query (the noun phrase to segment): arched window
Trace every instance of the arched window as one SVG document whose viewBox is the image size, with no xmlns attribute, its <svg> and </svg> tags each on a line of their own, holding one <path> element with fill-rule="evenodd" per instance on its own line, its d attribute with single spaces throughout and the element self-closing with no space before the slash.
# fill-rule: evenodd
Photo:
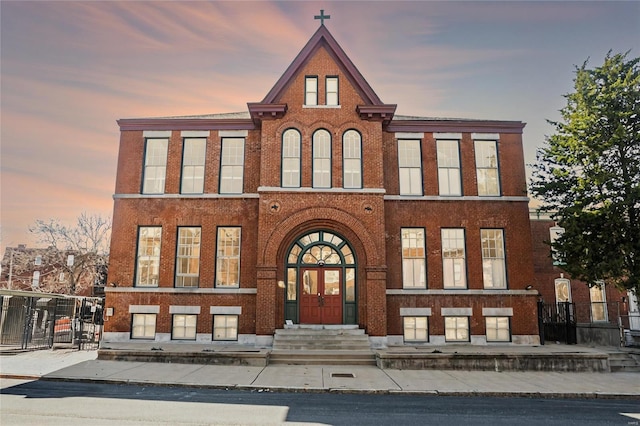
<svg viewBox="0 0 640 426">
<path fill-rule="evenodd" d="M 362 188 L 362 163 L 361 158 L 362 154 L 361 145 L 361 134 L 354 130 L 347 130 L 343 136 L 343 188 Z"/>
<path fill-rule="evenodd" d="M 300 167 L 301 137 L 299 132 L 295 129 L 288 129 L 283 133 L 282 140 L 282 166 L 281 183 L 282 187 L 300 187 Z"/>
<path fill-rule="evenodd" d="M 312 186 L 315 188 L 331 188 L 331 134 L 326 130 L 320 129 L 313 133 L 313 182 Z"/>
</svg>

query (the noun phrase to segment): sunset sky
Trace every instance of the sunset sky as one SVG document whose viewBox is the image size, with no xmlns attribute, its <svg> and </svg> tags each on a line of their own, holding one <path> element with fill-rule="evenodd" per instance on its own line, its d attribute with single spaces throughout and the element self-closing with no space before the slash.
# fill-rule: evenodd
<svg viewBox="0 0 640 426">
<path fill-rule="evenodd" d="M 82 212 L 111 216 L 119 135 L 116 119 L 246 111 L 246 103 L 262 99 L 320 25 L 313 17 L 322 9 L 332 18 L 324 23 L 385 104 L 398 103 L 397 114 L 442 117 L 519 120 L 527 123 L 523 135 L 527 163 L 535 162 L 535 150 L 553 130 L 545 119 L 558 119 L 565 94 L 571 91 L 574 68 L 589 58 L 591 66 L 600 66 L 607 52 L 630 52 L 630 57 L 640 56 L 640 2 L 331 2 L 262 2 L 148 1 L 14 2 L 0 1 L 1 132 L 1 249 L 23 243 L 38 245 L 27 229 L 37 219 L 57 218 L 70 225 Z"/>
</svg>

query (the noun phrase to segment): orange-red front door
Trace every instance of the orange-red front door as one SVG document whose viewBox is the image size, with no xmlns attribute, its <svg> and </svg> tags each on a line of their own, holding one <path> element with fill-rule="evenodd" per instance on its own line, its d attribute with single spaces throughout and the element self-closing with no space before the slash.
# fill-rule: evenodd
<svg viewBox="0 0 640 426">
<path fill-rule="evenodd" d="M 301 270 L 300 291 L 300 323 L 305 324 L 342 324 L 341 270 L 328 268 L 306 268 Z"/>
</svg>

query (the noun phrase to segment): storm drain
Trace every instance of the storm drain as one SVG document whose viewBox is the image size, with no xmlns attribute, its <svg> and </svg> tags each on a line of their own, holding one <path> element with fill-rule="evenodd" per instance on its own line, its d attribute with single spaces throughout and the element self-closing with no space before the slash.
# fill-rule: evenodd
<svg viewBox="0 0 640 426">
<path fill-rule="evenodd" d="M 331 377 L 334 378 L 355 378 L 355 375 L 352 373 L 331 373 Z"/>
</svg>

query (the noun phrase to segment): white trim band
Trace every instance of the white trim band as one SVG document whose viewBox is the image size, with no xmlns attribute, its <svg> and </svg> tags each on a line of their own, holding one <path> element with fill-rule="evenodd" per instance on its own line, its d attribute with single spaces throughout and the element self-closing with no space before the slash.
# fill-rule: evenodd
<svg viewBox="0 0 640 426">
<path fill-rule="evenodd" d="M 386 295 L 390 295 L 409 296 L 413 295 L 444 296 L 460 296 L 464 297 L 473 295 L 474 296 L 538 296 L 538 290 L 485 290 L 471 289 L 449 290 L 438 289 L 434 290 L 425 290 L 427 289 L 420 290 L 398 289 L 386 289 Z"/>
<path fill-rule="evenodd" d="M 224 137 L 245 137 L 245 139 L 248 135 L 248 130 L 219 130 L 218 133 L 219 137 L 223 138 Z"/>
<path fill-rule="evenodd" d="M 158 305 L 129 305 L 129 313 L 133 314 L 137 313 L 158 314 L 160 310 L 160 306 Z"/>
<path fill-rule="evenodd" d="M 143 137 L 146 138 L 170 138 L 172 132 L 169 130 L 146 130 L 144 131 L 143 132 Z"/>
<path fill-rule="evenodd" d="M 400 308 L 400 316 L 430 316 L 432 315 L 432 311 L 430 307 L 426 307 L 428 308 Z"/>
<path fill-rule="evenodd" d="M 485 316 L 513 316 L 513 308 L 482 308 L 482 315 Z"/>
<path fill-rule="evenodd" d="M 208 138 L 210 135 L 210 131 L 206 130 L 207 131 L 199 130 L 185 130 L 181 131 L 181 137 L 186 138 L 192 138 L 203 137 Z"/>
<path fill-rule="evenodd" d="M 210 294 L 214 295 L 217 294 L 257 294 L 257 288 L 182 288 L 160 287 L 115 287 L 117 288 L 109 287 L 105 287 L 105 292 L 114 293 L 153 293 L 160 294 L 165 293 L 176 294 Z M 536 295 L 538 293 L 534 291 Z"/>
<path fill-rule="evenodd" d="M 215 315 L 241 315 L 242 311 L 242 307 L 240 306 L 210 306 L 210 314 Z"/>
<path fill-rule="evenodd" d="M 423 139 L 424 137 L 424 132 L 397 132 L 393 134 L 396 139 Z"/>
<path fill-rule="evenodd" d="M 437 140 L 461 140 L 462 138 L 462 133 L 448 133 L 434 132 L 433 134 L 433 138 Z"/>
<path fill-rule="evenodd" d="M 472 133 L 471 136 L 473 140 L 495 140 L 495 141 L 499 140 L 500 136 L 499 134 L 495 133 Z"/>
<path fill-rule="evenodd" d="M 472 316 L 472 308 L 441 308 L 441 316 Z"/>
<path fill-rule="evenodd" d="M 184 306 L 170 305 L 169 309 L 169 313 L 172 314 L 200 314 L 201 308 L 200 306 Z"/>
</svg>

